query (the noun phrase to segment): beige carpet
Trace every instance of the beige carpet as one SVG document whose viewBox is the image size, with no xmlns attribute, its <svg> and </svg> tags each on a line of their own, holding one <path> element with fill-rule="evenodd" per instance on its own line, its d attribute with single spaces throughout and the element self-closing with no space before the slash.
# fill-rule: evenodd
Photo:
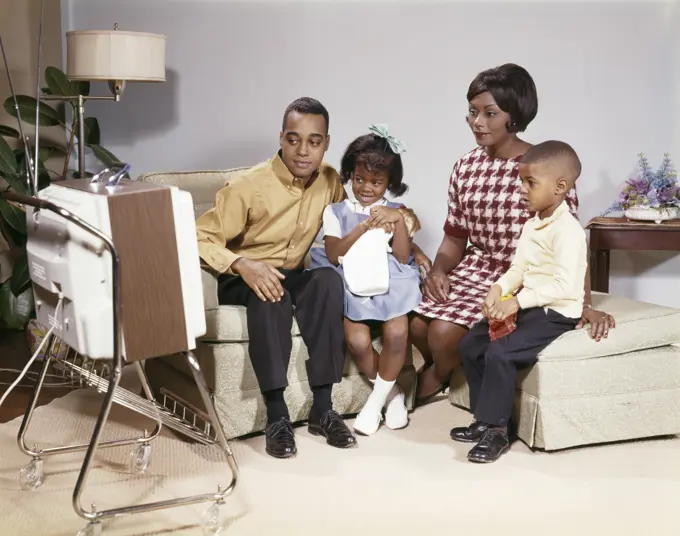
<svg viewBox="0 0 680 536">
<path fill-rule="evenodd" d="M 469 415 L 441 400 L 415 412 L 407 429 L 394 432 L 384 428 L 371 438 L 361 438 L 359 448 L 344 452 L 329 447 L 302 428 L 297 429 L 299 454 L 295 460 L 275 460 L 265 455 L 263 436 L 232 443 L 242 474 L 242 482 L 222 510 L 228 524 L 226 535 L 375 535 L 486 534 L 555 536 L 594 535 L 680 535 L 680 439 L 661 439 L 579 449 L 555 453 L 532 452 L 520 442 L 496 464 L 481 466 L 466 462 L 467 445 L 456 444 L 447 437 L 450 426 L 468 423 Z M 136 478 L 126 473 L 128 447 L 101 450 L 84 496 L 84 504 L 95 502 L 101 508 L 216 490 L 217 484 L 229 482 L 228 470 L 218 450 L 181 441 L 169 431 L 156 440 L 148 475 Z M 72 510 L 71 497 L 83 454 L 45 458 L 45 485 L 35 492 L 20 491 L 17 474 L 28 461 L 18 450 L 15 439 L 20 419 L 0 426 L 0 536 L 50 536 L 73 535 L 86 524 Z M 36 410 L 29 439 L 44 447 L 88 440 L 101 396 L 81 389 Z M 119 518 L 107 523 L 103 535 L 202 535 L 198 522 L 206 504 Z M 115 408 L 105 437 L 119 437 L 145 424 L 145 419 L 122 408 Z"/>
</svg>

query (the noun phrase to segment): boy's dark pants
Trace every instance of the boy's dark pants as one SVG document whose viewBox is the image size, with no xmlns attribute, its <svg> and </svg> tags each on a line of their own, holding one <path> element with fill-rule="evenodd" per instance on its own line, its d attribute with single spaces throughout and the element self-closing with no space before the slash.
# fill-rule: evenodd
<svg viewBox="0 0 680 536">
<path fill-rule="evenodd" d="M 287 277 L 280 282 L 285 292 L 280 302 L 266 302 L 259 299 L 239 276 L 221 275 L 218 285 L 219 303 L 225 305 L 241 305 L 247 308 L 247 324 L 249 336 L 249 355 L 262 393 L 288 387 L 287 375 L 292 347 L 291 333 L 294 309 L 301 335 L 309 353 L 309 358 L 306 362 L 308 381 L 312 388 L 341 382 L 345 358 L 343 321 L 344 315 L 344 288 L 341 276 L 331 268 L 320 268 L 313 270 L 279 270 Z"/>
<path fill-rule="evenodd" d="M 471 409 L 476 420 L 494 426 L 507 426 L 514 405 L 517 371 L 536 363 L 538 354 L 552 342 L 564 333 L 574 329 L 579 320 L 566 317 L 552 310 L 538 307 L 517 311 L 517 328 L 509 334 L 491 343 L 489 335 L 489 323 L 485 318 L 470 329 L 460 343 L 460 356 L 469 387 Z"/>
</svg>

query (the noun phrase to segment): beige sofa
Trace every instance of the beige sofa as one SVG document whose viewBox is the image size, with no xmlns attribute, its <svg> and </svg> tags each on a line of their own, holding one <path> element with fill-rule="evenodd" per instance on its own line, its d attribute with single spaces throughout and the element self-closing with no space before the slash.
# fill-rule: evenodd
<svg viewBox="0 0 680 536">
<path fill-rule="evenodd" d="M 606 339 L 594 343 L 584 329 L 565 334 L 544 350 L 535 366 L 521 373 L 517 383 L 515 414 L 519 437 L 531 447 L 553 450 L 584 445 L 675 434 L 680 433 L 680 348 L 671 344 L 680 342 L 680 310 L 651 304 L 606 294 L 593 293 L 593 304 L 596 309 L 607 311 L 615 317 L 617 326 Z M 453 373 L 449 398 L 453 405 L 469 408 L 469 393 L 461 367 Z"/>
<path fill-rule="evenodd" d="M 217 294 L 217 278 L 204 270 L 203 282 L 207 332 L 198 342 L 195 352 L 212 393 L 217 411 L 229 439 L 264 430 L 266 423 L 266 409 L 248 355 L 248 337 L 245 308 L 237 306 L 219 306 Z M 161 184 L 173 185 L 192 193 L 196 217 L 213 206 L 216 192 L 240 169 L 225 170 L 143 174 L 137 180 Z M 183 357 L 175 355 L 149 360 L 146 367 L 152 388 L 157 398 L 167 390 L 198 407 L 203 407 Z M 311 404 L 311 392 L 307 383 L 305 364 L 308 354 L 299 332 L 298 325 L 294 322 L 292 330 L 293 344 L 288 375 L 290 384 L 285 394 L 292 420 L 296 422 L 306 420 Z M 334 408 L 344 416 L 358 413 L 370 393 L 370 385 L 350 360 L 346 359 L 343 381 L 333 389 Z M 412 410 L 415 393 L 415 372 L 411 351 L 408 352 L 406 364 L 398 380 L 407 395 L 407 406 Z M 380 339 L 376 338 L 373 345 L 380 351 Z"/>
</svg>

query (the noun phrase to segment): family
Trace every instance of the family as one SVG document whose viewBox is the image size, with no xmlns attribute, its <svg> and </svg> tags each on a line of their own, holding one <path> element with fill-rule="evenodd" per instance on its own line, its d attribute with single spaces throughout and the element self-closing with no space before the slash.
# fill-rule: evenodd
<svg viewBox="0 0 680 536">
<path fill-rule="evenodd" d="M 611 315 L 592 309 L 586 235 L 577 218 L 578 203 L 575 184 L 581 173 L 581 162 L 571 146 L 558 140 L 533 145 L 518 138 L 537 115 L 538 101 L 534 80 L 522 66 L 507 64 L 480 72 L 469 85 L 467 122 L 478 146 L 455 162 L 450 178 L 444 236 L 432 263 L 412 239 L 421 224 L 412 210 L 385 197 L 397 198 L 407 192 L 401 156 L 406 146 L 377 124 L 347 146 L 338 171 L 322 161 L 330 143 L 328 110 L 312 98 L 297 99 L 284 110 L 279 152 L 270 160 L 241 173 L 217 193 L 214 206 L 196 221 L 201 261 L 219 275 L 219 303 L 246 306 L 250 359 L 267 407 L 266 450 L 272 457 L 289 458 L 298 452 L 284 396 L 292 344 L 293 314 L 310 356 L 305 365 L 313 397 L 307 429 L 338 449 L 357 445 L 355 433 L 370 437 L 382 424 L 394 430 L 406 427 L 409 421 L 404 394 L 395 381 L 404 364 L 409 343 L 415 345 L 426 362 L 418 373 L 416 403 L 420 406 L 445 390 L 455 367 L 462 365 L 469 385 L 473 423 L 450 431 L 452 440 L 470 443 L 469 461 L 491 463 L 508 451 L 513 437 L 512 415 L 517 371 L 534 364 L 540 351 L 566 331 L 589 325 L 591 338 L 601 340 L 615 324 Z M 388 290 L 374 295 L 356 295 L 348 288 L 345 258 L 361 238 L 378 231 L 389 241 Z M 332 405 L 332 387 L 342 379 L 346 349 L 374 388 L 350 429 Z M 383 337 L 380 354 L 370 343 L 377 332 Z M 361 266 L 369 277 L 374 265 Z"/>
</svg>

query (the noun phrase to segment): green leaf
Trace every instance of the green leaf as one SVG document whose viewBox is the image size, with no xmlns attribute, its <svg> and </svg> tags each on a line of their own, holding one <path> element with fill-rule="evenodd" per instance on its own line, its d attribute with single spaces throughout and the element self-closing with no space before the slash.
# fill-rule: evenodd
<svg viewBox="0 0 680 536">
<path fill-rule="evenodd" d="M 32 289 L 30 286 L 18 296 L 15 296 L 11 287 L 11 280 L 8 280 L 0 286 L 0 319 L 7 329 L 24 330 L 28 322 L 34 309 L 34 303 Z"/>
<path fill-rule="evenodd" d="M 92 117 L 89 117 L 84 119 L 85 133 L 85 143 L 88 145 L 100 145 L 100 130 L 98 122 L 96 118 Z"/>
<path fill-rule="evenodd" d="M 4 125 L 0 125 L 0 136 L 5 136 L 17 139 L 20 139 L 20 133 L 16 130 L 8 126 Z"/>
<path fill-rule="evenodd" d="M 10 281 L 12 293 L 18 297 L 30 286 L 31 282 L 26 252 L 25 251 L 15 258 L 12 276 Z"/>
<path fill-rule="evenodd" d="M 41 88 L 42 95 L 52 95 L 52 91 L 48 88 L 50 87 L 45 87 Z"/>
<path fill-rule="evenodd" d="M 25 236 L 27 234 L 26 219 L 26 214 L 24 211 L 13 205 L 4 199 L 0 199 L 0 214 L 10 227 L 20 234 Z"/>
<path fill-rule="evenodd" d="M 27 95 L 17 95 L 17 101 L 22 121 L 35 126 L 36 114 L 36 108 L 37 102 L 35 98 Z M 40 108 L 39 121 L 40 126 L 56 126 L 60 124 L 59 116 L 56 110 L 49 105 L 41 102 Z M 10 96 L 5 101 L 3 106 L 6 112 L 17 119 L 17 111 L 15 107 L 13 98 Z"/>
<path fill-rule="evenodd" d="M 114 164 L 120 163 L 120 160 L 112 153 L 106 149 L 98 145 L 89 145 L 95 155 L 101 162 L 107 166 Z"/>
<path fill-rule="evenodd" d="M 59 69 L 49 65 L 45 70 L 45 80 L 49 89 L 53 95 L 62 96 L 74 96 L 74 90 L 73 86 L 64 73 Z"/>
<path fill-rule="evenodd" d="M 15 174 L 17 175 L 10 175 L 0 176 L 9 186 L 13 190 L 19 193 L 27 195 L 29 194 L 27 183 L 27 175 Z"/>
<path fill-rule="evenodd" d="M 17 160 L 11 148 L 5 140 L 0 136 L 0 174 L 5 175 L 12 175 L 17 173 L 18 169 L 18 165 Z"/>
</svg>

